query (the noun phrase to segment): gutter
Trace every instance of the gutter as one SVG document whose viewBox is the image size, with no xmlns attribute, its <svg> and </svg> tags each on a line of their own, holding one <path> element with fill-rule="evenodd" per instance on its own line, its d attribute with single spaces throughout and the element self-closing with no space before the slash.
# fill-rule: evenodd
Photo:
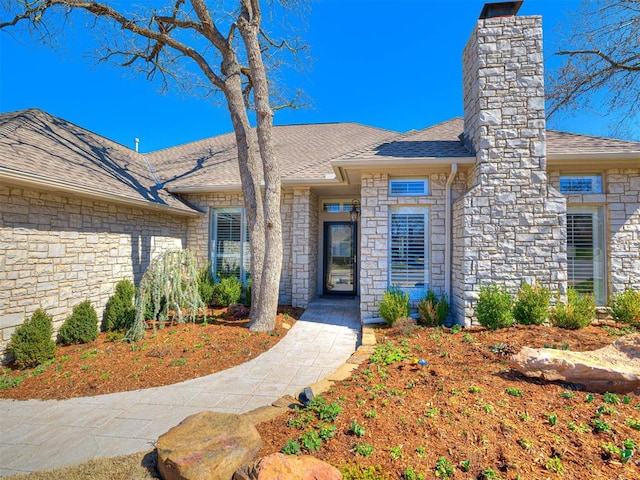
<svg viewBox="0 0 640 480">
<path fill-rule="evenodd" d="M 445 294 L 448 302 L 451 304 L 451 282 L 452 260 L 452 213 L 451 190 L 451 186 L 458 170 L 458 164 L 454 162 L 451 166 L 451 171 L 447 179 L 445 190 L 445 288 Z"/>
<path fill-rule="evenodd" d="M 29 173 L 15 171 L 4 167 L 0 167 L 0 181 L 6 180 L 10 183 L 21 185 L 37 189 L 43 189 L 70 194 L 94 200 L 111 202 L 124 205 L 186 216 L 194 217 L 204 215 L 204 213 L 185 206 L 185 209 L 181 209 L 167 205 L 160 204 L 147 201 L 134 199 L 114 194 L 106 193 L 102 190 L 86 187 L 80 187 L 64 181 L 56 180 Z"/>
</svg>

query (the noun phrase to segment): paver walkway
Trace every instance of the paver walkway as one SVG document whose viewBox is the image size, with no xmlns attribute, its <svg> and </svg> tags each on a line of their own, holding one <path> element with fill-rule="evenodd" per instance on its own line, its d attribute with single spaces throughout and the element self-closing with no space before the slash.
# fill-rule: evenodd
<svg viewBox="0 0 640 480">
<path fill-rule="evenodd" d="M 0 400 L 0 476 L 41 470 L 78 463 L 97 457 L 110 457 L 151 449 L 158 437 L 189 415 L 205 410 L 233 413 L 243 413 L 271 403 L 284 394 L 291 395 L 331 374 L 349 358 L 360 341 L 359 307 L 355 299 L 316 299 L 308 308 L 284 338 L 269 351 L 246 363 L 218 373 L 168 386 L 135 391 L 57 401 L 26 401 Z"/>
</svg>

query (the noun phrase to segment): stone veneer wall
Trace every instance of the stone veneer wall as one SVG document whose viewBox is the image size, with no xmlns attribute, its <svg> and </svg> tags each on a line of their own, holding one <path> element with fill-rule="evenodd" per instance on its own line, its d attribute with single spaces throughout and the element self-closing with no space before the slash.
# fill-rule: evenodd
<svg viewBox="0 0 640 480">
<path fill-rule="evenodd" d="M 183 195 L 189 203 L 207 214 L 200 217 L 187 219 L 187 246 L 196 252 L 199 262 L 202 266 L 208 261 L 210 253 L 210 227 L 211 221 L 210 210 L 217 208 L 244 208 L 243 197 L 239 191 L 213 194 L 195 194 Z M 283 234 L 283 265 L 280 284 L 279 303 L 284 304 L 291 304 L 291 245 L 293 192 L 282 192 L 281 211 Z"/>
<path fill-rule="evenodd" d="M 477 163 L 470 177 L 470 191 L 454 204 L 454 223 L 452 297 L 454 319 L 459 323 L 470 325 L 474 320 L 475 303 L 480 286 L 498 282 L 514 292 L 523 281 L 539 280 L 553 290 L 564 294 L 566 290 L 566 200 L 548 185 L 546 171 L 546 145 L 542 51 L 542 23 L 540 17 L 508 17 L 479 20 L 463 52 L 463 70 L 465 139 L 469 147 L 476 152 Z"/>
<path fill-rule="evenodd" d="M 608 169 L 603 172 L 603 194 L 567 195 L 567 202 L 568 206 L 604 206 L 605 214 L 605 240 L 607 249 L 606 260 L 608 275 L 607 281 L 609 295 L 619 293 L 630 287 L 640 290 L 640 169 Z M 559 189 L 560 171 L 549 171 L 550 182 Z"/>
<path fill-rule="evenodd" d="M 0 360 L 6 360 L 6 346 L 15 327 L 19 325 L 38 308 L 42 308 L 52 315 L 57 328 L 70 313 L 74 305 L 89 299 L 101 318 L 102 312 L 118 281 L 126 277 L 138 282 L 154 255 L 170 248 L 182 248 L 185 244 L 186 219 L 181 217 L 86 199 L 72 198 L 58 194 L 0 185 Z"/>
<path fill-rule="evenodd" d="M 292 229 L 292 256 L 291 263 L 292 307 L 306 307 L 311 299 L 316 296 L 318 287 L 317 279 L 318 257 L 318 216 L 319 212 L 318 197 L 308 188 L 295 188 L 293 194 L 292 225 L 296 227 Z"/>
<path fill-rule="evenodd" d="M 413 197 L 399 196 L 388 196 L 389 174 L 363 174 L 361 180 L 360 268 L 360 300 L 361 318 L 364 320 L 378 316 L 378 305 L 388 286 L 388 270 L 389 206 L 423 206 L 429 208 L 428 242 L 429 252 L 429 286 L 437 293 L 443 293 L 445 281 L 445 189 L 448 173 L 442 172 L 434 172 L 423 175 L 429 178 L 429 187 L 430 195 Z M 455 199 L 464 191 L 465 176 L 459 173 L 451 189 Z"/>
</svg>

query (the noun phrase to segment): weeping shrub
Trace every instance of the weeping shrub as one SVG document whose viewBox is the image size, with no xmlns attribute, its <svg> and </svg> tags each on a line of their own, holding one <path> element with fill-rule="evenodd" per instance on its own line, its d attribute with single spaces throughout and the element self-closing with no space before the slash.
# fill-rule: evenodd
<svg viewBox="0 0 640 480">
<path fill-rule="evenodd" d="M 385 291 L 382 300 L 379 304 L 378 308 L 380 317 L 384 319 L 389 327 L 400 318 L 409 316 L 410 307 L 409 296 L 408 292 L 404 292 L 398 286 L 392 286 Z"/>
<path fill-rule="evenodd" d="M 511 295 L 507 290 L 505 286 L 500 286 L 494 285 L 491 286 L 481 287 L 476 308 L 476 314 L 479 324 L 492 330 L 509 327 L 514 324 L 513 310 L 513 299 Z"/>
<path fill-rule="evenodd" d="M 58 341 L 64 345 L 88 343 L 96 339 L 98 335 L 98 318 L 95 310 L 90 301 L 87 300 L 82 302 L 74 307 L 71 315 L 64 322 L 58 333 Z"/>
<path fill-rule="evenodd" d="M 216 304 L 220 306 L 227 307 L 230 305 L 239 303 L 242 293 L 242 283 L 235 277 L 230 276 L 221 278 L 219 282 L 214 285 L 214 296 Z"/>
<path fill-rule="evenodd" d="M 518 291 L 513 310 L 513 315 L 516 322 L 525 325 L 540 325 L 544 323 L 548 316 L 551 297 L 551 291 L 538 282 L 536 282 L 532 285 L 527 283 L 523 283 Z"/>
<path fill-rule="evenodd" d="M 567 304 L 558 301 L 551 312 L 550 319 L 552 325 L 562 328 L 574 330 L 583 328 L 590 324 L 595 316 L 595 311 L 596 305 L 593 295 L 585 294 L 581 294 L 574 289 L 569 288 L 567 295 Z"/>
<path fill-rule="evenodd" d="M 13 354 L 15 365 L 19 368 L 28 368 L 35 367 L 49 360 L 53 359 L 55 355 L 56 345 L 52 338 L 53 334 L 53 324 L 52 317 L 46 314 L 45 310 L 39 309 L 34 312 L 32 316 L 24 321 L 13 333 L 7 348 Z"/>
<path fill-rule="evenodd" d="M 637 291 L 631 288 L 627 288 L 624 292 L 612 296 L 609 305 L 611 309 L 613 316 L 616 321 L 629 324 L 637 327 L 640 326 L 640 291 Z"/>
<path fill-rule="evenodd" d="M 444 295 L 438 296 L 430 289 L 425 296 L 421 299 L 417 307 L 420 319 L 419 323 L 426 326 L 439 326 L 444 325 L 449 312 L 449 305 Z"/>
<path fill-rule="evenodd" d="M 183 309 L 186 313 L 186 320 L 194 322 L 198 319 L 198 314 L 202 311 L 206 318 L 205 305 L 200 296 L 198 289 L 199 272 L 195 254 L 188 250 L 168 250 L 152 260 L 147 270 L 141 279 L 136 298 L 136 315 L 133 325 L 129 330 L 125 338 L 130 341 L 138 341 L 144 337 L 145 313 L 150 309 L 154 332 L 156 328 L 156 321 L 164 318 L 166 313 L 170 310 L 174 312 L 171 323 L 176 319 L 178 323 L 185 323 L 185 317 Z"/>
<path fill-rule="evenodd" d="M 135 308 L 134 304 L 135 288 L 134 284 L 129 279 L 123 279 L 116 284 L 114 295 L 107 302 L 103 316 L 103 330 L 108 331 L 126 331 L 132 327 L 135 317 Z"/>
</svg>

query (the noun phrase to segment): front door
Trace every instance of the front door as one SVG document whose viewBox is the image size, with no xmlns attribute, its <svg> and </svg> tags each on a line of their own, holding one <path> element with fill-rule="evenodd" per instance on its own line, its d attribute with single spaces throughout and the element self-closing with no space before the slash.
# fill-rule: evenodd
<svg viewBox="0 0 640 480">
<path fill-rule="evenodd" d="M 353 222 L 324 222 L 324 258 L 323 295 L 341 295 L 356 296 L 356 255 L 357 251 L 356 240 L 357 224 Z"/>
</svg>

